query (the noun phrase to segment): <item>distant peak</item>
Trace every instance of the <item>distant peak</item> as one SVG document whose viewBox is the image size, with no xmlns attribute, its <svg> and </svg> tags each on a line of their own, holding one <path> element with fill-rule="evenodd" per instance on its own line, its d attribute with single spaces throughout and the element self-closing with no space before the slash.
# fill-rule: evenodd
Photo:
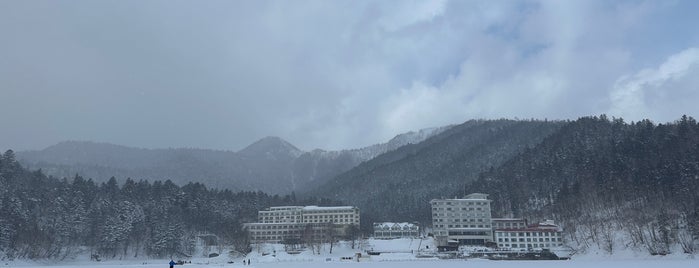
<svg viewBox="0 0 699 268">
<path fill-rule="evenodd" d="M 279 137 L 273 136 L 267 136 L 251 144 L 238 152 L 241 154 L 248 155 L 252 155 L 277 154 L 283 153 L 284 154 L 288 154 L 294 157 L 298 156 L 303 152 L 295 146 Z"/>
<path fill-rule="evenodd" d="M 257 141 L 258 142 L 271 142 L 284 143 L 288 143 L 288 142 L 279 137 L 275 136 L 267 136 Z"/>
</svg>

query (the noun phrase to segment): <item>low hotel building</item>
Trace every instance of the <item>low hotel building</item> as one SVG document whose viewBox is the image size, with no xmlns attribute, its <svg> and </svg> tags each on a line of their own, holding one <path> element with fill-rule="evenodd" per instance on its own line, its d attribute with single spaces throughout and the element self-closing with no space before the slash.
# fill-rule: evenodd
<svg viewBox="0 0 699 268">
<path fill-rule="evenodd" d="M 409 238 L 414 238 L 419 237 L 419 226 L 415 224 L 411 223 L 404 222 L 400 223 L 388 222 L 383 222 L 379 223 L 373 223 L 374 234 L 374 238 L 381 239 Z"/>
<path fill-rule="evenodd" d="M 310 206 L 279 206 L 277 207 L 271 207 L 258 212 L 258 223 L 244 223 L 244 228 L 248 231 L 250 239 L 252 243 L 278 243 L 288 241 L 308 240 L 321 241 L 328 239 L 330 235 L 337 236 L 346 236 L 348 227 L 355 225 L 358 229 L 360 222 L 359 208 L 349 206 L 328 207 Z"/>
<path fill-rule="evenodd" d="M 563 240 L 562 231 L 551 219 L 537 224 L 530 225 L 524 228 L 501 228 L 495 229 L 495 240 L 499 249 L 500 248 L 518 250 L 547 249 L 563 246 Z"/>
</svg>

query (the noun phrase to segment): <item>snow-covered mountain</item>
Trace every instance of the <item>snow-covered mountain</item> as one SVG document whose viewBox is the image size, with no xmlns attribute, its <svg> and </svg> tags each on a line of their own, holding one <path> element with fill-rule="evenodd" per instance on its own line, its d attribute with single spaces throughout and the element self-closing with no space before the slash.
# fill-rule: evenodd
<svg viewBox="0 0 699 268">
<path fill-rule="evenodd" d="M 417 131 L 413 131 L 397 135 L 386 143 L 381 143 L 357 149 L 353 149 L 336 151 L 326 151 L 318 149 L 308 152 L 302 153 L 295 162 L 294 177 L 293 181 L 295 186 L 304 189 L 312 188 L 331 179 L 336 176 L 356 166 L 365 161 L 370 160 L 377 156 L 397 149 L 406 145 L 419 143 L 452 127 L 452 125 L 440 127 L 428 128 Z"/>
<path fill-rule="evenodd" d="M 40 169 L 49 175 L 70 178 L 77 174 L 101 182 L 106 181 L 113 176 L 120 180 L 128 178 L 154 180 L 170 180 L 181 185 L 191 182 L 201 182 L 211 187 L 239 190 L 259 190 L 272 193 L 287 193 L 307 187 L 312 187 L 354 167 L 362 162 L 407 144 L 417 143 L 448 128 L 448 126 L 421 130 L 398 135 L 390 141 L 358 149 L 335 151 L 314 150 L 305 152 L 279 137 L 265 137 L 251 144 L 238 152 L 184 148 L 176 149 L 142 149 L 111 144 L 80 141 L 70 141 L 62 142 L 39 151 L 26 151 L 17 153 L 17 158 L 29 169 Z"/>
</svg>

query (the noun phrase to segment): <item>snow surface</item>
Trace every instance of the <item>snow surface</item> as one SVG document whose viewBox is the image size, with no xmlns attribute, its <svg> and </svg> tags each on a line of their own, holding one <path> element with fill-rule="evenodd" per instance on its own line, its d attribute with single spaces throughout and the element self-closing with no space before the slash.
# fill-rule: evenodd
<svg viewBox="0 0 699 268">
<path fill-rule="evenodd" d="M 189 259 L 193 263 L 175 266 L 175 268 L 254 267 L 294 268 L 298 267 L 311 268 L 329 267 L 348 268 L 381 267 L 398 267 L 402 268 L 425 267 L 453 268 L 460 267 L 497 268 L 501 267 L 526 268 L 569 267 L 573 268 L 584 267 L 631 267 L 635 268 L 658 267 L 682 268 L 687 267 L 699 267 L 699 259 L 695 259 L 692 255 L 682 254 L 675 254 L 664 256 L 655 256 L 641 255 L 633 251 L 621 251 L 615 255 L 593 252 L 589 252 L 584 255 L 574 256 L 572 260 L 549 261 L 495 261 L 480 259 L 456 260 L 442 260 L 434 258 L 417 258 L 413 253 L 419 250 L 425 251 L 427 246 L 433 250 L 433 242 L 432 238 L 416 239 L 403 238 L 403 239 L 386 240 L 370 239 L 364 242 L 355 244 L 355 249 L 351 249 L 351 244 L 345 241 L 334 245 L 332 254 L 329 253 L 329 246 L 325 245 L 320 248 L 321 254 L 314 254 L 309 249 L 297 254 L 287 254 L 281 244 L 267 244 L 255 245 L 252 252 L 245 257 L 229 258 L 226 254 L 213 258 L 202 257 Z M 103 268 L 168 267 L 169 259 L 127 260 L 113 260 L 98 262 L 90 261 L 88 256 L 82 256 L 73 260 L 67 260 L 60 262 L 46 261 L 0 261 L 0 267 L 13 267 L 30 268 L 41 267 L 64 268 L 75 268 L 98 267 Z M 355 257 L 351 260 L 342 260 L 341 257 L 354 257 L 356 253 L 362 253 L 362 257 L 358 263 Z M 369 256 L 365 254 L 366 250 L 383 252 L 379 255 Z M 251 259 L 251 266 L 242 265 L 242 259 Z"/>
<path fill-rule="evenodd" d="M 332 267 L 353 268 L 376 267 L 398 267 L 402 268 L 435 267 L 445 268 L 468 267 L 491 268 L 507 267 L 526 268 L 568 267 L 572 268 L 585 267 L 631 267 L 635 268 L 668 267 L 676 268 L 693 267 L 698 267 L 699 261 L 692 259 L 671 259 L 665 260 L 661 259 L 647 260 L 602 260 L 590 261 L 586 260 L 580 261 L 573 260 L 563 261 L 500 261 L 478 260 L 432 260 L 398 261 L 369 261 L 357 262 L 333 260 L 329 261 L 306 261 L 260 262 L 252 261 L 250 266 L 237 262 L 232 264 L 215 262 L 194 262 L 190 264 L 174 266 L 178 268 L 193 268 L 204 267 L 208 268 L 219 267 L 256 267 L 293 268 L 297 267 L 310 268 Z M 21 264 L 16 266 L 8 264 L 2 264 L 6 267 L 18 267 L 29 268 L 40 267 L 73 268 L 98 267 L 104 268 L 157 267 L 167 267 L 168 260 L 162 260 L 145 263 L 122 263 L 112 262 L 98 263 L 92 262 L 69 264 Z"/>
</svg>

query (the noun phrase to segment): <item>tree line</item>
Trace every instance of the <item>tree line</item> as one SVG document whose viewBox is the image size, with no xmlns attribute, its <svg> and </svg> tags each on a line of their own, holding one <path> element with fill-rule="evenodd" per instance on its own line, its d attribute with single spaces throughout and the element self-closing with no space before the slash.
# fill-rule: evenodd
<svg viewBox="0 0 699 268">
<path fill-rule="evenodd" d="M 195 253 L 195 245 L 199 243 L 208 246 L 223 246 L 234 245 L 235 250 L 246 252 L 250 250 L 242 223 L 257 221 L 257 211 L 269 206 L 303 204 L 337 205 L 337 203 L 326 199 L 315 199 L 297 200 L 294 194 L 284 196 L 272 195 L 261 192 L 234 192 L 227 190 L 210 189 L 199 183 L 190 183 L 180 187 L 170 181 L 136 181 L 128 178 L 122 185 L 113 178 L 106 182 L 99 184 L 77 175 L 71 179 L 60 179 L 44 175 L 41 170 L 27 171 L 16 161 L 13 151 L 9 150 L 0 157 L 0 257 L 4 259 L 24 258 L 28 259 L 51 258 L 61 259 L 88 251 L 95 258 L 105 259 L 146 256 L 153 257 L 188 257 Z"/>
</svg>

